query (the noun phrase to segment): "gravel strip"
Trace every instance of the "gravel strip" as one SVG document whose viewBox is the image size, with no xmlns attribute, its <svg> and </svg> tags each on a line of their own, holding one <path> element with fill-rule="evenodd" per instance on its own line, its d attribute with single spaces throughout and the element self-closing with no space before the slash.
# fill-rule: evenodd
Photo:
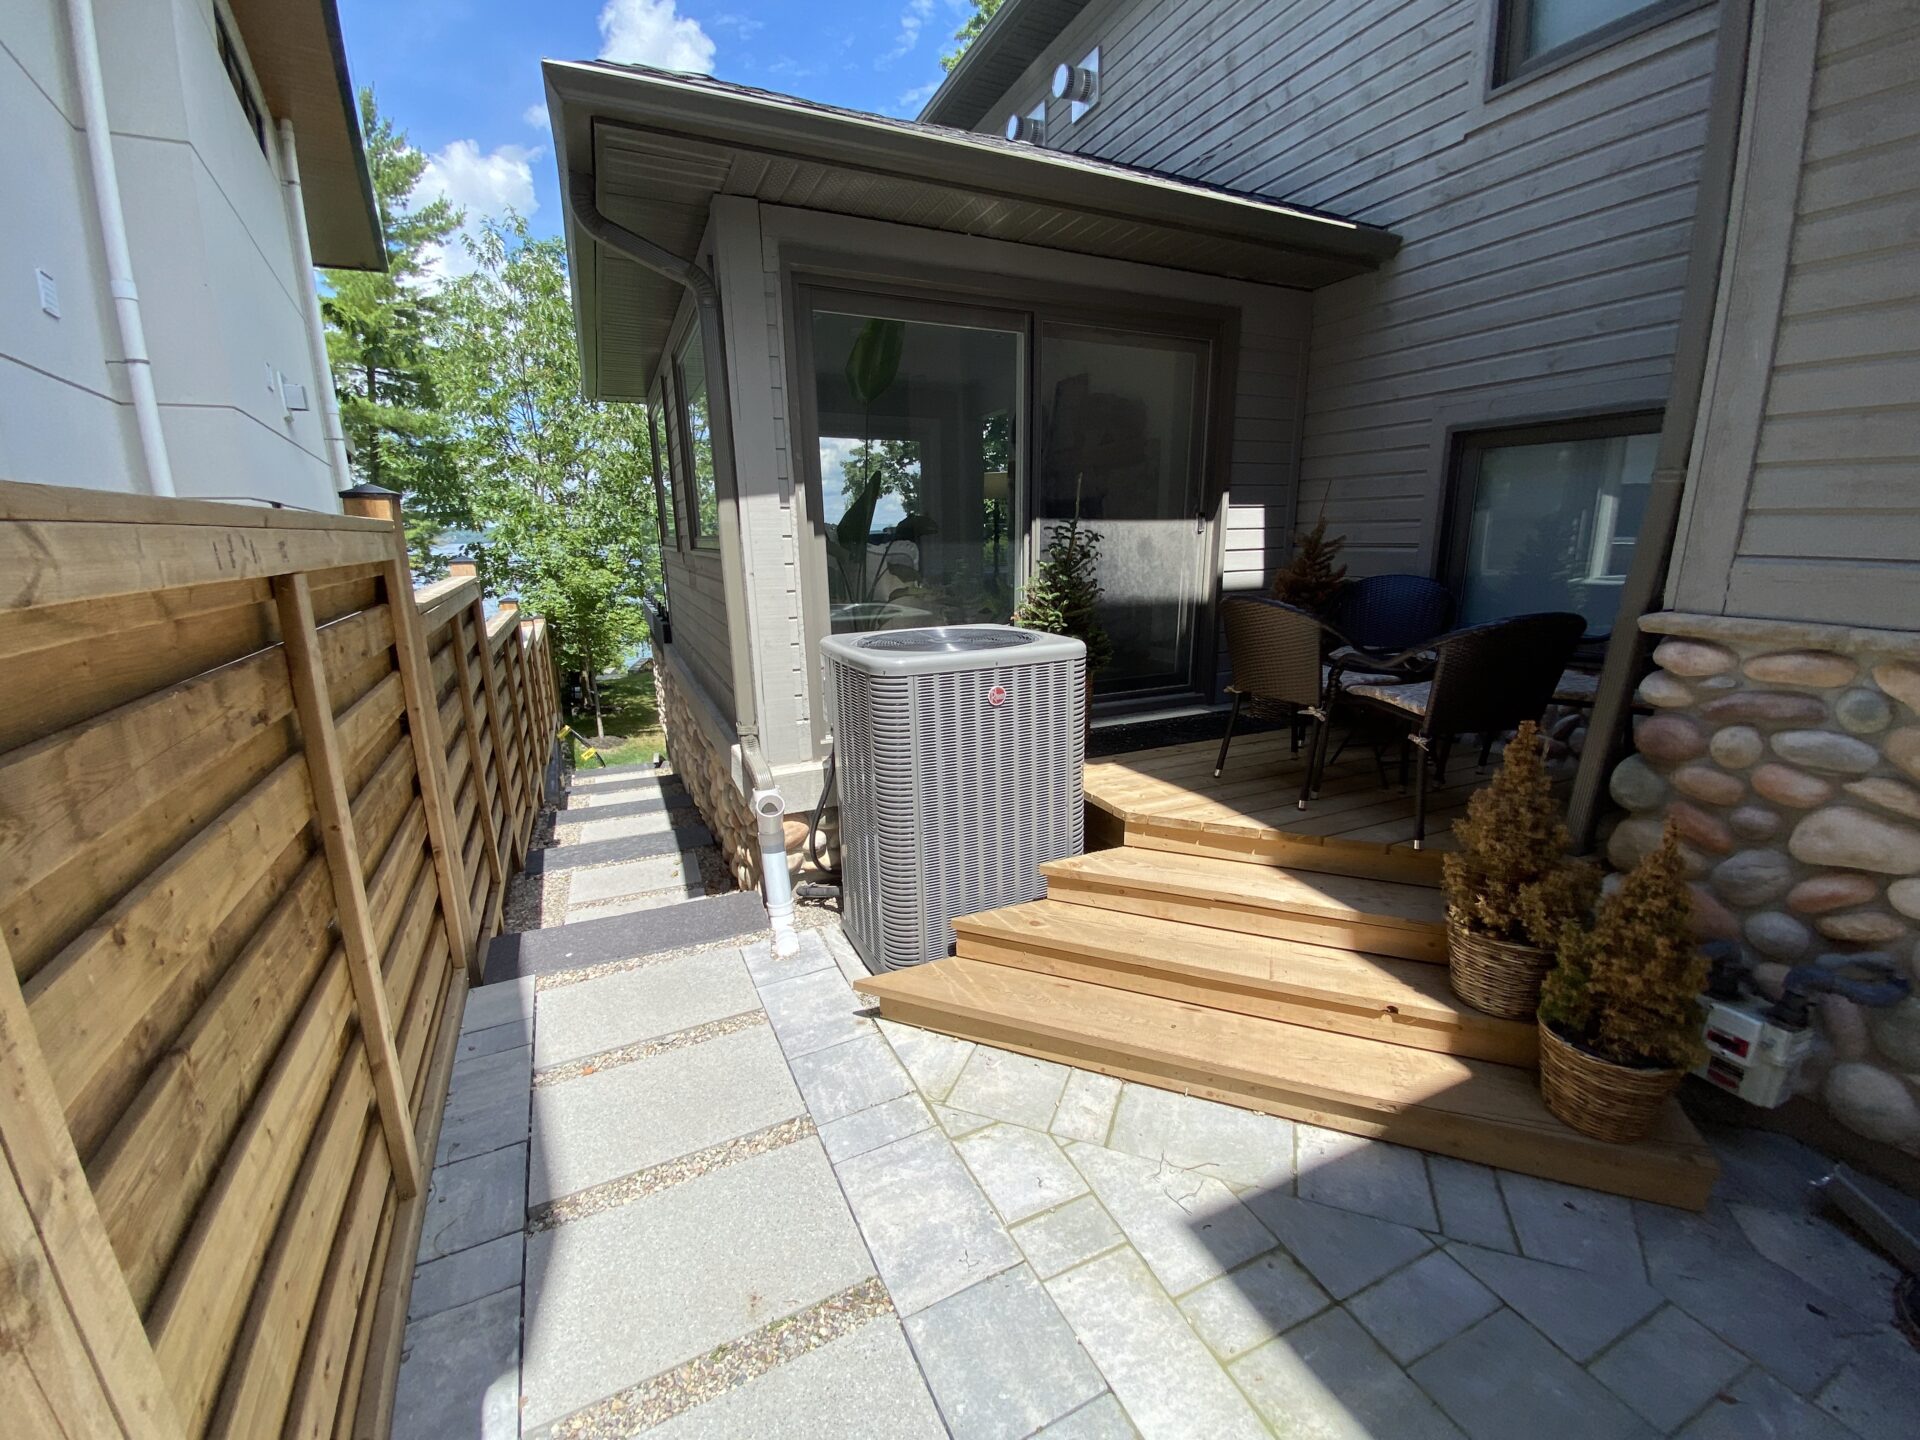
<svg viewBox="0 0 1920 1440">
<path fill-rule="evenodd" d="M 555 1440 L 625 1440 L 738 1386 L 780 1365 L 893 1313 L 893 1306 L 882 1282 L 875 1276 L 836 1295 L 599 1402 L 555 1423 L 547 1433 Z"/>
<path fill-rule="evenodd" d="M 612 1209 L 744 1160 L 778 1149 L 816 1134 L 816 1128 L 810 1116 L 802 1115 L 532 1208 L 528 1214 L 527 1233 L 538 1233 Z"/>
<path fill-rule="evenodd" d="M 540 1088 L 624 1065 L 640 1059 L 664 1053 L 767 1024 L 769 1019 L 763 1010 L 754 1010 L 605 1051 L 580 1059 L 537 1071 L 533 1078 L 533 1088 Z"/>
</svg>

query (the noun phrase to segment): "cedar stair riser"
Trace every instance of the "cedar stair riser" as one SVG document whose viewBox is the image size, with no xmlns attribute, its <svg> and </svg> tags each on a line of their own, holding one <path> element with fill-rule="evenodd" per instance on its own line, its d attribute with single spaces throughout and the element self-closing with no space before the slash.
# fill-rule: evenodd
<svg viewBox="0 0 1920 1440">
<path fill-rule="evenodd" d="M 1225 937 L 1205 943 L 1166 932 L 1192 928 L 1147 921 L 1125 921 L 1150 932 L 1126 941 L 1091 926 L 1073 927 L 1072 916 L 1085 908 L 1042 903 L 955 921 L 961 957 L 1357 1037 L 1521 1067 L 1536 1065 L 1538 1045 L 1536 1025 L 1484 1016 L 1452 998 L 1436 966 L 1249 937 Z M 1262 947 L 1275 953 L 1265 966 L 1228 967 L 1214 958 L 1221 943 L 1240 946 L 1256 962 Z M 1305 963 L 1288 965 L 1298 955 Z"/>
</svg>

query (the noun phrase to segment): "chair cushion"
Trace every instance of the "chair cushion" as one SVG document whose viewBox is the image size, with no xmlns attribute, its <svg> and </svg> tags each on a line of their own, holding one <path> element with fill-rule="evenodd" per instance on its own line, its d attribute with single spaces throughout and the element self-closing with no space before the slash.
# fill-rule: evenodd
<svg viewBox="0 0 1920 1440">
<path fill-rule="evenodd" d="M 1366 683 L 1344 685 L 1343 689 L 1351 695 L 1391 706 L 1414 716 L 1424 716 L 1428 707 L 1432 686 L 1432 681 L 1399 682 L 1388 679 L 1384 683 L 1373 679 Z"/>
<path fill-rule="evenodd" d="M 1375 673 L 1349 669 L 1341 672 L 1340 683 L 1342 691 L 1352 691 L 1359 683 L 1390 684 L 1399 683 L 1400 678 L 1389 673 Z M 1323 663 L 1322 670 L 1322 680 L 1323 690 L 1330 684 L 1334 666 Z"/>
</svg>

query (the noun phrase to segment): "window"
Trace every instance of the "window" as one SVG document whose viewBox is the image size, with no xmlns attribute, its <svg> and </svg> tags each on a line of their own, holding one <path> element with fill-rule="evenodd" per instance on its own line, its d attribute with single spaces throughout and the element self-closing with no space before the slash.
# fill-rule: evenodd
<svg viewBox="0 0 1920 1440">
<path fill-rule="evenodd" d="M 238 47 L 233 39 L 223 15 L 216 9 L 214 16 L 216 42 L 220 59 L 232 86 L 243 114 L 263 154 L 267 153 L 267 142 L 264 109 L 254 92 Z"/>
<path fill-rule="evenodd" d="M 664 385 L 647 408 L 647 419 L 653 471 L 657 515 L 663 552 L 678 549 L 678 529 L 674 506 L 675 489 L 672 482 L 668 449 L 662 444 L 661 419 L 665 391 Z"/>
<path fill-rule="evenodd" d="M 1587 618 L 1589 635 L 1610 632 L 1647 504 L 1659 426 L 1658 415 L 1638 414 L 1471 435 L 1461 442 L 1447 538 L 1448 579 L 1459 598 L 1458 623 L 1468 624 L 1539 611 L 1575 611 Z"/>
<path fill-rule="evenodd" d="M 698 548 L 716 548 L 718 544 L 717 516 L 718 512 L 717 487 L 710 425 L 708 386 L 699 332 L 696 327 L 688 334 L 676 358 L 677 387 L 684 436 L 685 474 L 692 484 L 685 486 L 688 509 L 686 518 L 692 544 Z"/>
<path fill-rule="evenodd" d="M 1704 4 L 1706 0 L 1496 0 L 1495 83 L 1502 83 L 1544 69 Z"/>
<path fill-rule="evenodd" d="M 955 323 L 887 314 L 888 305 L 849 297 L 816 303 L 810 311 L 810 345 L 830 627 L 834 633 L 950 623 L 1004 622 L 1013 607 L 1025 495 L 1017 423 L 1023 334 L 968 313 L 946 312 Z M 910 307 L 898 314 L 923 314 L 926 307 Z"/>
</svg>

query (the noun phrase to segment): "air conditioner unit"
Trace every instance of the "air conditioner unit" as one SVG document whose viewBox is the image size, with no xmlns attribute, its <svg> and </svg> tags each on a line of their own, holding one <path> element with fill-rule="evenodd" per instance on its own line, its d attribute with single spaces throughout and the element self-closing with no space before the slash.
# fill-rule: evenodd
<svg viewBox="0 0 1920 1440">
<path fill-rule="evenodd" d="M 871 971 L 913 966 L 951 953 L 953 917 L 1039 898 L 1044 892 L 1040 864 L 1082 852 L 1084 835 L 1083 780 L 1086 664 L 1082 641 L 1004 626 L 981 625 L 897 630 L 831 637 L 823 642 L 840 796 L 843 921 L 847 935 Z"/>
</svg>

